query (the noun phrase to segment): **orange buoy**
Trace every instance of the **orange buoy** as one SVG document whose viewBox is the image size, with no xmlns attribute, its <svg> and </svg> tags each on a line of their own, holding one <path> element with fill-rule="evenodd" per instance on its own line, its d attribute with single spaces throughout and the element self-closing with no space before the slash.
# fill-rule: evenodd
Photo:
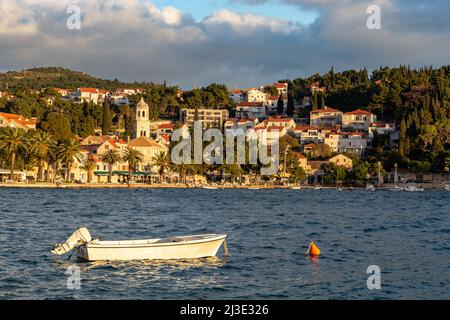
<svg viewBox="0 0 450 320">
<path fill-rule="evenodd" d="M 307 255 L 313 256 L 315 257 L 320 256 L 321 252 L 320 248 L 312 241 L 311 242 L 309 248 L 306 254 Z"/>
</svg>

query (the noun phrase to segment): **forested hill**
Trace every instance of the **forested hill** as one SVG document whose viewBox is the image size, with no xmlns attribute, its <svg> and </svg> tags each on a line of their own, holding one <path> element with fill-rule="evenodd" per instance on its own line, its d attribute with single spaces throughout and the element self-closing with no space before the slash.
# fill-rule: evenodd
<svg viewBox="0 0 450 320">
<path fill-rule="evenodd" d="M 103 89 L 113 90 L 124 87 L 129 88 L 149 88 L 154 85 L 151 83 L 141 82 L 125 83 L 118 80 L 109 80 L 96 78 L 85 73 L 57 67 L 43 67 L 41 68 L 36 68 L 19 71 L 11 71 L 4 73 L 0 73 L 0 91 L 8 89 L 8 90 L 13 92 L 25 89 L 34 89 L 38 90 L 44 88 L 53 87 L 57 87 L 75 90 L 80 87 L 93 87 Z"/>
</svg>

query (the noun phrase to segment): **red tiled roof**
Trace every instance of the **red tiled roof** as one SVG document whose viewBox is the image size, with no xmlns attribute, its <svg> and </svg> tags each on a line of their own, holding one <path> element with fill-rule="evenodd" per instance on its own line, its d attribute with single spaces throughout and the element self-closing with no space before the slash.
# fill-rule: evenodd
<svg viewBox="0 0 450 320">
<path fill-rule="evenodd" d="M 279 126 L 271 126 L 266 129 L 269 131 L 282 131 L 286 128 Z"/>
<path fill-rule="evenodd" d="M 297 152 L 293 152 L 293 156 L 297 158 L 298 159 L 307 159 L 307 157 L 303 155 L 302 154 Z"/>
<path fill-rule="evenodd" d="M 269 117 L 268 121 L 271 122 L 281 122 L 283 123 L 290 122 L 294 119 L 290 118 L 286 118 L 282 117 L 284 118 L 278 117 Z"/>
<path fill-rule="evenodd" d="M 92 93 L 97 93 L 99 92 L 98 89 L 94 88 L 79 88 L 80 93 L 81 92 Z"/>
<path fill-rule="evenodd" d="M 262 103 L 258 102 L 242 102 L 238 104 L 237 103 L 237 107 L 262 107 Z"/>
<path fill-rule="evenodd" d="M 158 129 L 174 129 L 175 125 L 173 124 L 163 124 L 159 125 Z"/>
<path fill-rule="evenodd" d="M 310 112 L 316 114 L 318 113 L 322 113 L 335 112 L 342 112 L 339 110 L 328 107 L 327 107 L 323 109 L 314 110 Z"/>
<path fill-rule="evenodd" d="M 360 109 L 357 109 L 359 110 L 355 110 L 350 112 L 345 113 L 345 115 L 374 115 L 374 114 L 368 111 Z"/>
<path fill-rule="evenodd" d="M 277 83 L 273 85 L 278 89 L 285 88 L 285 86 L 288 84 L 286 83 Z"/>
<path fill-rule="evenodd" d="M 32 126 L 33 127 L 37 124 L 37 120 L 35 119 L 31 119 L 24 117 L 21 115 L 5 113 L 0 112 L 0 116 L 10 121 L 13 121 L 23 126 L 28 127 Z"/>
<path fill-rule="evenodd" d="M 295 131 L 299 131 L 316 130 L 322 130 L 321 128 L 310 126 L 298 126 L 293 129 Z"/>
</svg>

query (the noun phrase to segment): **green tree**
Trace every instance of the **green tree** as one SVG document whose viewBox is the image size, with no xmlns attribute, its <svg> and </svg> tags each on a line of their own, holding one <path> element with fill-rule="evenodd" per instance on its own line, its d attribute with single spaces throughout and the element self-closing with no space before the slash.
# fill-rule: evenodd
<svg viewBox="0 0 450 320">
<path fill-rule="evenodd" d="M 88 158 L 85 162 L 81 167 L 81 169 L 86 171 L 87 173 L 87 182 L 88 184 L 92 182 L 93 174 L 94 170 L 96 169 L 97 165 L 91 158 Z"/>
<path fill-rule="evenodd" d="M 64 141 L 59 145 L 59 151 L 61 159 L 66 165 L 66 181 L 71 181 L 71 169 L 74 162 L 75 161 L 81 162 L 82 158 L 82 154 L 81 147 L 78 141 L 72 138 Z"/>
<path fill-rule="evenodd" d="M 129 146 L 124 150 L 121 161 L 128 163 L 129 171 L 129 178 L 128 176 L 129 181 L 133 181 L 133 171 L 138 164 L 142 163 L 144 156 L 142 152 Z"/>
<path fill-rule="evenodd" d="M 105 100 L 103 105 L 103 109 L 102 128 L 102 135 L 108 135 L 111 129 L 112 125 L 112 119 L 110 107 L 109 103 L 109 99 L 105 98 Z"/>
<path fill-rule="evenodd" d="M 15 181 L 14 173 L 15 169 L 16 162 L 16 158 L 19 152 L 27 150 L 28 144 L 27 138 L 26 131 L 21 129 L 15 128 L 8 128 L 1 132 L 0 137 L 0 149 L 5 151 L 10 161 L 10 170 L 11 180 Z"/>
<path fill-rule="evenodd" d="M 152 158 L 152 164 L 158 167 L 158 171 L 160 178 L 160 180 L 162 183 L 165 172 L 170 169 L 171 165 L 171 160 L 169 154 L 165 152 L 162 151 L 158 153 Z"/>
<path fill-rule="evenodd" d="M 293 117 L 295 109 L 295 105 L 294 98 L 292 94 L 290 94 L 288 95 L 287 112 L 287 116 L 292 117 Z"/>
<path fill-rule="evenodd" d="M 55 140 L 59 141 L 71 139 L 72 135 L 71 127 L 69 119 L 66 115 L 61 114 L 57 112 L 51 112 L 46 115 L 44 120 L 40 124 L 40 128 L 45 131 L 51 133 Z"/>
<path fill-rule="evenodd" d="M 53 142 L 53 136 L 48 132 L 39 130 L 35 131 L 31 138 L 30 149 L 35 154 L 39 161 L 38 181 L 43 181 L 43 175 L 44 161 L 48 161 L 50 149 Z"/>
<path fill-rule="evenodd" d="M 284 113 L 284 100 L 283 95 L 281 92 L 277 102 L 277 111 L 278 115 L 283 115 Z"/>
<path fill-rule="evenodd" d="M 110 149 L 103 155 L 102 159 L 107 163 L 108 163 L 108 168 L 109 172 L 108 177 L 108 183 L 111 183 L 112 181 L 113 168 L 116 163 L 120 162 L 121 158 L 121 157 L 118 151 L 114 149 Z"/>
</svg>

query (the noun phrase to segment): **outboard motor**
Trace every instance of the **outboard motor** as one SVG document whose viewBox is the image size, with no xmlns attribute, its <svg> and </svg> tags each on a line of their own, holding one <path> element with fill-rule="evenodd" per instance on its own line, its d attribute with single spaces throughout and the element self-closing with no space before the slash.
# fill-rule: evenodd
<svg viewBox="0 0 450 320">
<path fill-rule="evenodd" d="M 69 252 L 75 248 L 83 245 L 84 244 L 91 242 L 92 240 L 91 236 L 87 228 L 80 228 L 71 235 L 67 241 L 63 244 L 56 244 L 51 251 L 53 254 L 57 255 L 61 255 L 65 254 Z"/>
</svg>

